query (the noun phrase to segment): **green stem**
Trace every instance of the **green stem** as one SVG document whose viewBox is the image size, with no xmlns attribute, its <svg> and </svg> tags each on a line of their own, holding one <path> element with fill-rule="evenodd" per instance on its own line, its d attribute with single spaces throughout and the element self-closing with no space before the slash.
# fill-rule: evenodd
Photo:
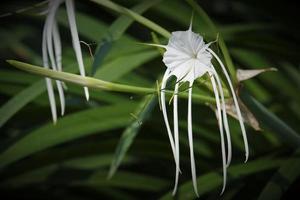
<svg viewBox="0 0 300 200">
<path fill-rule="evenodd" d="M 157 89 L 155 88 L 140 87 L 121 84 L 114 83 L 93 78 L 89 77 L 85 77 L 78 75 L 70 73 L 65 72 L 61 72 L 48 69 L 42 67 L 29 64 L 14 60 L 7 60 L 8 63 L 17 68 L 30 73 L 59 80 L 73 83 L 78 85 L 85 86 L 92 88 L 110 91 L 130 93 L 141 94 L 157 94 Z M 215 99 L 213 97 L 196 94 L 194 94 L 192 98 L 201 103 L 215 103 Z M 181 97 L 188 98 L 187 93 L 182 93 L 178 95 Z M 173 91 L 166 90 L 166 94 L 171 95 L 173 94 Z"/>
<path fill-rule="evenodd" d="M 139 14 L 131 10 L 112 2 L 108 0 L 89 0 L 91 1 L 108 8 L 117 12 L 123 14 L 127 15 L 131 17 L 138 22 L 151 29 L 155 31 L 165 37 L 168 38 L 171 36 L 170 32 L 165 29 L 157 24 Z"/>
</svg>

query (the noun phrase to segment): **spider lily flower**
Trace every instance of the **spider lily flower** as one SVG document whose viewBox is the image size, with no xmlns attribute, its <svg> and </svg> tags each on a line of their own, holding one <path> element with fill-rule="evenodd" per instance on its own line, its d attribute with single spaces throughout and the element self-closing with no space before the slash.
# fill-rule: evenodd
<svg viewBox="0 0 300 200">
<path fill-rule="evenodd" d="M 84 67 L 78 34 L 75 18 L 75 11 L 74 4 L 73 0 L 50 0 L 48 6 L 47 15 L 43 30 L 42 43 L 42 48 L 43 66 L 46 68 L 52 67 L 50 68 L 56 71 L 62 71 L 62 61 L 61 63 L 62 56 L 61 54 L 62 50 L 61 41 L 59 33 L 58 26 L 56 20 L 56 14 L 59 7 L 65 1 L 66 8 L 72 39 L 73 47 L 79 67 L 80 74 L 85 77 L 85 72 Z M 51 110 L 52 116 L 54 123 L 57 121 L 57 114 L 55 98 L 52 82 L 51 78 L 46 78 L 46 84 Z M 63 115 L 65 111 L 65 100 L 63 86 L 63 82 L 56 80 L 55 82 L 58 90 L 61 108 L 61 115 Z M 88 101 L 89 95 L 88 88 L 84 87 L 85 96 Z"/>
<path fill-rule="evenodd" d="M 212 63 L 212 59 L 215 58 L 221 67 L 230 88 L 237 114 L 244 142 L 246 162 L 249 154 L 247 138 L 245 129 L 241 113 L 235 92 L 229 76 L 224 65 L 221 60 L 213 50 L 209 47 L 211 43 L 205 43 L 202 36 L 193 32 L 192 23 L 187 31 L 177 31 L 172 33 L 167 45 L 163 45 L 149 44 L 151 45 L 161 47 L 166 50 L 163 56 L 163 61 L 167 68 L 162 80 L 160 95 L 163 116 L 171 146 L 176 166 L 175 187 L 174 185 L 173 195 L 176 193 L 180 169 L 179 154 L 179 145 L 178 112 L 178 91 L 180 83 L 187 82 L 189 83 L 188 95 L 188 113 L 187 117 L 188 127 L 188 138 L 190 150 L 191 171 L 194 190 L 197 196 L 198 196 L 195 161 L 193 147 L 192 118 L 192 87 L 195 80 L 207 73 L 210 77 L 210 79 L 214 93 L 216 102 L 216 113 L 221 141 L 223 173 L 223 186 L 221 194 L 224 192 L 226 186 L 227 170 L 231 160 L 232 155 L 231 144 L 231 140 L 225 104 L 224 94 L 221 81 Z M 165 88 L 168 81 L 171 76 L 175 76 L 176 80 L 174 92 L 173 107 L 173 133 L 170 127 L 165 102 Z"/>
</svg>

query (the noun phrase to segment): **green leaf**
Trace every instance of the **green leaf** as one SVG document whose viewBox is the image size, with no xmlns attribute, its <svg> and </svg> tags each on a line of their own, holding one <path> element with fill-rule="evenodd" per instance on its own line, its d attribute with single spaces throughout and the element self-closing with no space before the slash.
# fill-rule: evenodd
<svg viewBox="0 0 300 200">
<path fill-rule="evenodd" d="M 287 191 L 289 187 L 300 175 L 300 169 L 299 171 L 300 165 L 300 160 L 299 156 L 300 151 L 298 150 L 295 154 L 291 156 L 292 157 L 285 162 L 284 162 L 277 172 L 273 175 L 271 179 L 267 184 L 261 193 L 258 199 L 259 200 L 270 200 L 268 199 L 276 200 L 280 200 L 283 194 Z"/>
<path fill-rule="evenodd" d="M 92 75 L 95 75 L 94 74 L 110 50 L 111 46 L 113 45 L 113 41 L 118 40 L 124 33 L 128 28 L 134 21 L 131 17 L 130 19 L 127 15 L 122 15 L 112 23 L 112 24 L 107 31 L 107 33 L 100 39 L 100 43 L 97 47 L 97 49 L 94 57 L 94 61 L 92 67 Z M 161 0 L 156 0 L 152 1 L 143 1 L 139 4 L 138 5 L 133 7 L 132 10 L 139 14 L 141 14 L 160 1 Z"/>
<path fill-rule="evenodd" d="M 228 171 L 228 175 L 229 179 L 228 182 L 242 177 L 248 175 L 254 174 L 263 171 L 272 169 L 278 166 L 282 163 L 282 160 L 268 159 L 262 159 L 258 160 L 252 161 L 245 164 L 240 164 L 229 167 Z M 200 197 L 206 193 L 216 189 L 222 184 L 222 176 L 216 172 L 212 172 L 201 176 L 197 178 L 199 195 Z M 188 200 L 196 198 L 193 188 L 192 181 L 183 184 L 179 187 L 176 198 L 181 200 Z M 172 199 L 172 195 L 170 191 L 160 199 L 165 200 Z"/>
<path fill-rule="evenodd" d="M 145 63 L 158 56 L 159 55 L 157 51 L 149 50 L 148 51 L 144 51 L 137 53 L 116 58 L 110 62 L 107 63 L 100 68 L 94 76 L 97 78 L 107 81 L 111 81 L 118 80 L 119 78 Z"/>
<path fill-rule="evenodd" d="M 108 166 L 111 162 L 113 158 L 113 155 L 111 154 L 104 155 L 102 154 L 100 155 L 96 155 L 88 156 L 77 158 L 70 160 L 68 160 L 62 163 L 62 166 L 71 168 L 76 169 L 83 169 L 85 170 L 90 169 L 94 169 L 106 166 Z M 133 160 L 133 158 L 129 157 L 125 157 L 124 159 L 124 163 L 127 164 L 132 162 Z"/>
<path fill-rule="evenodd" d="M 56 165 L 51 165 L 49 166 L 48 166 L 34 170 L 12 178 L 5 182 L 3 183 L 7 186 L 12 187 L 19 187 L 24 185 L 38 183 L 45 182 L 49 176 L 55 172 L 58 168 L 58 166 Z"/>
<path fill-rule="evenodd" d="M 129 113 L 133 110 L 136 104 L 132 103 L 124 103 L 119 105 L 94 108 L 67 116 L 63 118 L 55 125 L 51 123 L 45 125 L 38 129 L 33 131 L 17 141 L 0 155 L 0 168 L 35 153 L 53 146 L 89 135 L 126 126 L 129 122 L 130 117 Z"/>
<path fill-rule="evenodd" d="M 7 102 L 5 104 L 1 106 L 0 111 L 0 127 L 1 127 L 16 113 L 23 107 L 34 99 L 38 96 L 43 93 L 46 87 L 45 86 L 44 80 L 35 83 L 25 89 L 13 97 Z"/>
<path fill-rule="evenodd" d="M 156 96 L 150 95 L 143 99 L 137 108 L 133 115 L 134 115 L 135 118 L 122 134 L 115 152 L 115 155 L 113 161 L 112 161 L 109 173 L 109 179 L 113 176 L 120 165 L 123 159 L 138 133 L 141 127 L 143 122 L 148 118 L 157 102 L 157 101 L 155 97 Z"/>
<path fill-rule="evenodd" d="M 136 12 L 132 10 L 128 9 L 113 2 L 108 0 L 90 0 L 97 4 L 101 5 L 115 11 L 119 13 L 124 14 L 132 18 L 136 21 L 153 30 L 165 37 L 168 38 L 170 37 L 170 33 L 162 27 L 161 26 L 146 18 L 142 16 Z"/>
<path fill-rule="evenodd" d="M 300 145 L 300 136 L 290 127 L 283 121 L 275 115 L 272 113 L 260 103 L 251 96 L 244 91 L 243 92 L 242 90 L 241 97 L 243 101 L 263 126 L 267 127 L 275 133 L 276 133 L 278 138 L 283 142 L 297 149 Z"/>
<path fill-rule="evenodd" d="M 76 185 L 83 185 L 93 187 L 116 187 L 126 189 L 130 189 L 148 191 L 159 191 L 163 188 L 167 186 L 167 181 L 163 180 L 164 179 L 149 176 L 143 175 L 136 173 L 122 171 L 118 171 L 112 179 L 106 179 L 107 173 L 106 171 L 99 171 L 95 173 L 94 173 L 89 180 L 85 181 L 79 181 L 73 184 Z"/>
</svg>

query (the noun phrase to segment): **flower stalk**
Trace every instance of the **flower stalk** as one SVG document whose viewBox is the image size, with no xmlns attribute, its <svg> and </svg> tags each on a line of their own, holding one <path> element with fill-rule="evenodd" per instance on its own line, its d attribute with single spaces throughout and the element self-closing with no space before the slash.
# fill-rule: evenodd
<svg viewBox="0 0 300 200">
<path fill-rule="evenodd" d="M 109 82 L 94 78 L 88 77 L 82 77 L 82 76 L 66 72 L 61 72 L 45 68 L 14 60 L 6 60 L 9 64 L 21 70 L 34 74 L 41 76 L 72 83 L 82 86 L 85 86 L 91 88 L 104 90 L 117 92 L 130 93 L 145 95 L 155 93 L 157 93 L 157 89 L 153 88 L 141 87 L 128 85 Z M 197 102 L 202 104 L 207 103 L 214 104 L 215 102 L 214 98 L 212 97 L 199 94 L 193 94 L 193 99 Z M 179 93 L 178 95 L 179 97 L 188 98 L 187 93 Z M 165 90 L 165 93 L 170 96 L 173 96 L 173 91 Z"/>
</svg>

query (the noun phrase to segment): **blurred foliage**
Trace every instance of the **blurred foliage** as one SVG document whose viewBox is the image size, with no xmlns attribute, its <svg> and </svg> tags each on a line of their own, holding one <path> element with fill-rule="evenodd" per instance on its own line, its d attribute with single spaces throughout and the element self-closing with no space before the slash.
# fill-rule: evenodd
<svg viewBox="0 0 300 200">
<path fill-rule="evenodd" d="M 67 82 L 68 89 L 66 99 L 66 115 L 58 120 L 57 124 L 53 125 L 45 86 L 43 78 L 14 69 L 5 62 L 6 59 L 14 59 L 41 66 L 41 34 L 45 16 L 38 14 L 45 9 L 46 5 L 37 0 L 3 2 L 0 8 L 1 40 L 0 51 L 1 55 L 0 86 L 1 103 L 0 112 L 1 139 L 0 154 L 0 186 L 1 196 L 14 199 L 172 199 L 171 193 L 175 172 L 175 165 L 156 95 L 142 95 L 92 90 L 90 101 L 86 102 L 83 96 L 81 87 Z M 230 119 L 234 152 L 232 164 L 229 169 L 228 185 L 224 194 L 219 196 L 222 181 L 219 133 L 215 117 L 210 107 L 202 103 L 193 105 L 193 126 L 195 137 L 195 149 L 199 192 L 202 199 L 293 199 L 292 195 L 297 194 L 300 187 L 300 162 L 299 158 L 300 106 L 300 24 L 297 17 L 297 6 L 287 2 L 265 0 L 261 1 L 221 0 L 205 1 L 157 0 L 151 1 L 125 0 L 113 1 L 140 14 L 169 31 L 186 30 L 189 24 L 192 10 L 195 10 L 194 31 L 203 35 L 206 41 L 214 41 L 218 32 L 222 39 L 212 47 L 223 53 L 226 63 L 232 73 L 237 69 L 253 69 L 276 67 L 278 72 L 267 72 L 244 82 L 239 85 L 240 98 L 260 123 L 261 131 L 256 131 L 248 125 L 247 130 L 251 150 L 249 163 L 243 164 L 243 144 L 237 121 L 233 118 Z M 89 44 L 94 56 L 90 55 L 88 46 L 82 45 L 88 75 L 96 78 L 119 83 L 154 88 L 165 68 L 161 60 L 160 50 L 139 44 L 137 42 L 155 42 L 166 43 L 166 39 L 147 27 L 127 16 L 116 12 L 90 1 L 76 0 L 76 17 L 81 40 Z M 174 199 L 196 199 L 191 181 L 186 125 L 186 100 L 180 98 L 180 121 L 181 171 L 179 190 Z M 63 61 L 64 71 L 76 73 L 76 60 L 72 50 L 64 9 L 60 9 L 58 20 L 62 31 L 63 45 Z M 200 82 L 195 89 L 198 94 L 212 96 L 211 92 Z"/>
</svg>

